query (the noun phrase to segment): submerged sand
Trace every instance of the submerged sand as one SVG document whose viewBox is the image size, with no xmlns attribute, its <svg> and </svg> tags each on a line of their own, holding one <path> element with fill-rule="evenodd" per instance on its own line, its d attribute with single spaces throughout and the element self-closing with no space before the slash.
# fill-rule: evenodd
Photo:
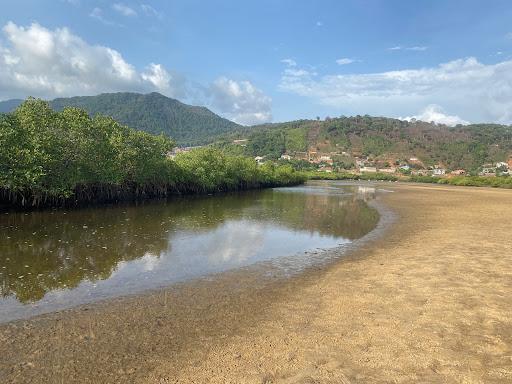
<svg viewBox="0 0 512 384">
<path fill-rule="evenodd" d="M 512 383 L 512 191 L 470 188 L 415 185 L 394 185 L 385 187 L 396 192 L 382 195 L 383 203 L 394 211 L 398 218 L 379 238 L 369 242 L 343 259 L 327 267 L 312 269 L 288 279 L 272 278 L 264 268 L 227 273 L 216 278 L 135 297 L 123 298 L 18 322 L 0 325 L 0 383 L 359 383 Z"/>
</svg>

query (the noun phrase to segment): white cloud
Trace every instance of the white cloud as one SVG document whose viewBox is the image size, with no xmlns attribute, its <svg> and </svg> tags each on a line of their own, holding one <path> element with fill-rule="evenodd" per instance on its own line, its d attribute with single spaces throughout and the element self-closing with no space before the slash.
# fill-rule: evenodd
<svg viewBox="0 0 512 384">
<path fill-rule="evenodd" d="M 176 74 L 172 74 L 159 64 L 151 63 L 142 73 L 126 61 L 118 51 L 108 47 L 89 44 L 65 28 L 50 30 L 36 23 L 23 27 L 10 22 L 3 27 L 6 45 L 0 44 L 0 99 L 31 96 L 51 98 L 58 96 L 92 95 L 104 92 L 129 91 L 147 92 L 156 90 L 172 97 L 182 96 L 185 91 L 184 79 Z"/>
<path fill-rule="evenodd" d="M 170 85 L 171 83 L 172 77 L 166 69 L 161 65 L 152 63 L 147 67 L 146 71 L 141 74 L 142 79 L 152 84 L 155 88 L 161 92 L 165 93 L 169 92 Z"/>
<path fill-rule="evenodd" d="M 406 48 L 407 50 L 418 51 L 425 51 L 429 48 L 425 46 L 412 46 L 414 47 L 410 47 Z"/>
<path fill-rule="evenodd" d="M 322 21 L 317 21 L 316 24 L 317 27 L 322 27 L 324 25 Z"/>
<path fill-rule="evenodd" d="M 437 104 L 466 120 L 475 121 L 491 121 L 505 123 L 512 123 L 512 60 L 486 65 L 473 58 L 455 60 L 433 67 L 362 74 L 351 74 L 347 75 L 335 74 L 319 76 L 312 73 L 299 73 L 302 68 L 296 67 L 292 73 L 288 67 L 282 74 L 280 85 L 281 90 L 308 97 L 321 104 L 337 108 L 342 113 L 365 113 L 392 116 L 406 116 L 411 115 L 431 104 Z"/>
<path fill-rule="evenodd" d="M 426 107 L 420 114 L 399 119 L 403 120 L 410 121 L 414 119 L 427 122 L 433 122 L 437 124 L 444 124 L 450 126 L 454 126 L 460 124 L 466 125 L 470 123 L 457 116 L 446 115 L 444 111 L 440 106 L 435 104 L 431 104 Z"/>
<path fill-rule="evenodd" d="M 398 45 L 399 46 L 394 46 L 387 49 L 390 51 L 397 51 L 401 50 L 416 51 L 425 51 L 429 48 L 426 46 L 416 46 L 406 47 Z"/>
<path fill-rule="evenodd" d="M 297 65 L 296 61 L 292 59 L 288 58 L 284 59 L 282 59 L 281 62 L 282 63 L 286 64 L 288 66 L 292 66 L 292 67 Z"/>
<path fill-rule="evenodd" d="M 152 16 L 162 20 L 163 17 L 163 13 L 157 10 L 153 7 L 147 4 L 141 4 L 140 6 L 142 10 L 147 16 Z"/>
<path fill-rule="evenodd" d="M 116 25 L 119 26 L 119 24 L 105 18 L 103 14 L 103 10 L 101 8 L 97 7 L 95 7 L 91 12 L 89 15 L 91 17 L 97 20 L 106 25 L 112 26 Z"/>
<path fill-rule="evenodd" d="M 111 8 L 120 14 L 127 17 L 132 17 L 137 16 L 137 12 L 133 9 L 126 5 L 122 3 L 114 3 Z"/>
<path fill-rule="evenodd" d="M 350 64 L 355 62 L 355 60 L 350 58 L 341 58 L 335 61 L 339 65 L 345 65 Z"/>
<path fill-rule="evenodd" d="M 220 77 L 210 86 L 210 90 L 212 101 L 212 106 L 221 113 L 236 122 L 245 125 L 250 125 L 268 122 L 272 120 L 271 107 L 271 98 L 263 93 L 260 89 L 256 88 L 250 81 L 237 81 L 224 77 Z"/>
</svg>

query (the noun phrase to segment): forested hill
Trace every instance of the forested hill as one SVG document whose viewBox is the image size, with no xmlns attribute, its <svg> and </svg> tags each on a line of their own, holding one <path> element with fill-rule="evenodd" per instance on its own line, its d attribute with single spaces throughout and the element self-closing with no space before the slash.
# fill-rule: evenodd
<svg viewBox="0 0 512 384">
<path fill-rule="evenodd" d="M 303 151 L 314 151 L 327 154 L 346 153 L 345 160 L 352 163 L 356 156 L 369 157 L 378 162 L 387 162 L 417 158 L 426 166 L 440 164 L 450 169 L 463 169 L 474 170 L 486 163 L 505 161 L 512 152 L 512 126 L 493 124 L 477 124 L 452 127 L 419 121 L 409 122 L 391 118 L 364 116 L 328 118 L 324 120 L 303 120 L 257 126 L 246 128 L 237 135 L 232 135 L 218 145 L 232 151 L 241 152 L 247 155 L 262 156 L 276 158 L 285 153 L 292 154 Z M 234 139 L 246 139 L 242 145 L 233 144 Z"/>
<path fill-rule="evenodd" d="M 178 145 L 197 145 L 210 142 L 214 137 L 231 132 L 241 127 L 237 124 L 221 117 L 204 107 L 193 106 L 185 104 L 157 93 L 144 94 L 134 93 L 107 93 L 94 96 L 84 96 L 54 99 L 50 104 L 52 108 L 59 111 L 68 106 L 78 107 L 85 110 L 92 116 L 99 114 L 110 116 L 121 123 L 136 129 L 155 134 L 163 133 L 174 139 Z M 0 112 L 10 112 L 19 105 L 22 101 L 11 100 L 0 103 Z"/>
</svg>

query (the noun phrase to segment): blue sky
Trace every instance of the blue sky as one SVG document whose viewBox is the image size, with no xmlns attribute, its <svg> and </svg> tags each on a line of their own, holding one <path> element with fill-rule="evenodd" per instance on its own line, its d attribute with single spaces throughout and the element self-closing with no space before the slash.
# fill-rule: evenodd
<svg viewBox="0 0 512 384">
<path fill-rule="evenodd" d="M 486 121 L 512 123 L 512 1 L 396 1 L 376 0 L 344 1 L 290 1 L 286 0 L 232 1 L 160 1 L 152 0 L 112 2 L 99 0 L 3 0 L 0 23 L 0 100 L 31 95 L 48 98 L 116 91 L 160 92 L 188 103 L 205 105 L 222 115 L 244 124 L 341 115 L 366 114 L 439 121 L 450 124 Z"/>
</svg>

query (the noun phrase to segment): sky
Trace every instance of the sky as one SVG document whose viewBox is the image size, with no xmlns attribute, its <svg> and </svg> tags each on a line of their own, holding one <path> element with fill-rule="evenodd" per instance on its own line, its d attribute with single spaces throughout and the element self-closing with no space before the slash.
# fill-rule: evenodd
<svg viewBox="0 0 512 384">
<path fill-rule="evenodd" d="M 512 124 L 512 0 L 420 0 L 414 1 L 392 0 L 208 0 L 125 0 L 121 2 L 100 0 L 2 0 L 0 16 L 0 100 L 31 96 L 48 98 L 126 91 L 141 92 L 158 92 L 190 104 L 206 106 L 222 116 L 246 125 L 330 116 L 372 115 L 431 121 L 450 125 L 483 122 Z"/>
</svg>

